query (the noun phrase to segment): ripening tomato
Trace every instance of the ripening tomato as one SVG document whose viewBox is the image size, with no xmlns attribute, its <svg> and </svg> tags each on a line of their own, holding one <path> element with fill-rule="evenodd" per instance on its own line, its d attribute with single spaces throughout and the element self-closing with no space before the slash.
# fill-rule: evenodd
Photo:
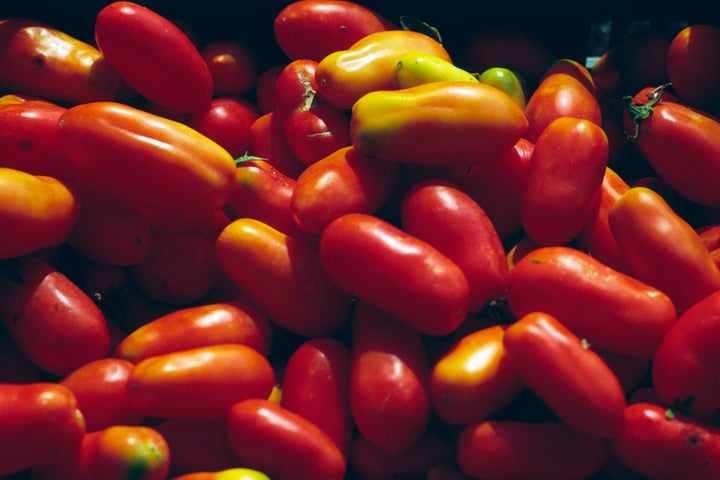
<svg viewBox="0 0 720 480">
<path fill-rule="evenodd" d="M 129 86 L 151 101 L 180 113 L 192 113 L 203 107 L 212 97 L 214 88 L 213 81 L 208 65 L 188 36 L 170 20 L 150 9 L 134 2 L 116 1 L 108 4 L 99 11 L 95 20 L 95 40 L 105 59 Z"/>
<path fill-rule="evenodd" d="M 200 51 L 201 56 L 207 65 L 213 82 L 213 92 L 215 97 L 237 97 L 249 94 L 256 85 L 258 73 L 258 62 L 255 51 L 246 43 L 235 40 L 214 40 L 204 45 Z"/>
<path fill-rule="evenodd" d="M 477 82 L 478 78 L 474 75 L 459 67 L 447 60 L 430 53 L 422 51 L 410 51 L 398 57 L 393 77 L 393 88 L 398 89 L 402 89 L 434 81 L 462 81 Z"/>
<path fill-rule="evenodd" d="M 237 158 L 248 152 L 251 146 L 251 135 L 250 130 L 253 124 L 257 120 L 259 113 L 256 106 L 249 101 L 243 98 L 225 96 L 213 98 L 203 107 L 194 112 L 186 122 L 189 126 L 222 146 L 233 158 Z"/>
<path fill-rule="evenodd" d="M 271 480 L 268 476 L 258 470 L 243 468 L 230 468 L 225 470 L 210 472 L 200 472 L 190 473 L 176 477 L 173 477 L 173 480 Z"/>
</svg>

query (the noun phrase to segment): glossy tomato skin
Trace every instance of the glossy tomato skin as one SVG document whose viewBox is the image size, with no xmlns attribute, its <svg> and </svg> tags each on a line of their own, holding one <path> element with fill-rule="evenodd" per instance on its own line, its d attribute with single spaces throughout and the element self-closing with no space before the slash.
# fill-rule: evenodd
<svg viewBox="0 0 720 480">
<path fill-rule="evenodd" d="M 255 52 L 248 44 L 235 40 L 213 40 L 202 47 L 200 54 L 207 65 L 213 82 L 213 97 L 237 97 L 249 94 L 256 85 L 258 74 L 258 60 Z"/>
<path fill-rule="evenodd" d="M 8 18 L 0 21 L 0 64 L 14 67 L 4 68 L 0 74 L 0 89 L 38 97 L 55 102 L 74 104 L 96 101 L 114 100 L 121 83 L 120 77 L 97 48 L 51 26 L 33 20 Z"/>
<path fill-rule="evenodd" d="M 468 312 L 475 313 L 483 309 L 488 302 L 506 297 L 506 282 L 508 267 L 502 242 L 489 218 L 482 208 L 459 187 L 449 181 L 429 179 L 418 183 L 409 190 L 404 197 L 401 210 L 401 218 L 402 228 L 407 232 L 432 245 L 451 259 L 463 271 L 469 287 Z"/>
<path fill-rule="evenodd" d="M 282 376 L 280 405 L 307 418 L 323 429 L 335 443 L 346 458 L 349 454 L 351 440 L 354 433 L 354 426 L 350 410 L 350 402 L 348 393 L 350 370 L 350 350 L 341 342 L 331 337 L 320 337 L 303 342 L 289 357 Z"/>
<path fill-rule="evenodd" d="M 467 334 L 455 342 L 431 367 L 429 379 L 429 388 L 435 411 L 444 420 L 452 424 L 465 425 L 482 420 L 504 407 L 525 388 L 525 384 L 511 365 L 503 345 L 503 339 L 506 327 L 501 325 L 495 325 Z"/>
<path fill-rule="evenodd" d="M 396 318 L 366 302 L 358 301 L 353 312 L 349 394 L 351 413 L 359 432 L 373 444 L 382 450 L 393 453 L 406 449 L 419 440 L 429 423 L 432 408 L 427 380 L 429 373 L 429 367 L 421 335 Z"/>
<path fill-rule="evenodd" d="M 295 333 L 309 337 L 332 335 L 348 324 L 352 301 L 351 295 L 335 284 L 325 271 L 318 250 L 262 222 L 251 218 L 239 218 L 230 223 L 219 236 L 215 244 L 215 252 L 219 265 L 253 303 L 275 323 Z"/>
<path fill-rule="evenodd" d="M 126 392 L 127 381 L 134 364 L 126 360 L 115 358 L 102 358 L 85 364 L 61 379 L 59 383 L 72 391 L 76 398 L 80 409 L 86 422 L 86 430 L 90 432 L 97 431 L 117 424 L 130 425 L 138 425 L 146 417 L 130 405 Z"/>
<path fill-rule="evenodd" d="M 134 2 L 116 1 L 107 5 L 98 12 L 95 23 L 95 39 L 101 52 L 112 67 L 133 89 L 151 101 L 179 113 L 194 113 L 211 99 L 214 89 L 213 81 L 208 66 L 189 37 L 171 21 L 152 10 Z"/>
<path fill-rule="evenodd" d="M 523 480 L 537 479 L 548 480 L 569 480 L 590 477 L 601 469 L 608 457 L 608 449 L 600 438 L 583 434 L 561 422 L 524 422 L 493 420 L 487 420 L 470 424 L 460 432 L 457 442 L 457 460 L 461 469 L 471 477 L 492 480 L 508 479 Z"/>
<path fill-rule="evenodd" d="M 238 301 L 195 305 L 176 309 L 141 326 L 127 335 L 114 351 L 115 356 L 135 364 L 152 356 L 193 348 L 222 343 L 235 343 L 247 345 L 266 356 L 270 351 L 272 340 L 272 327 L 268 318 L 255 307 L 245 302 Z"/>
<path fill-rule="evenodd" d="M 347 468 L 347 462 L 335 444 L 325 432 L 309 420 L 271 401 L 262 399 L 248 399 L 232 405 L 227 415 L 227 432 L 232 446 L 245 466 L 262 471 L 274 480 L 291 480 L 297 478 L 298 471 L 316 480 L 342 480 Z"/>
<path fill-rule="evenodd" d="M 720 359 L 713 345 L 720 332 L 720 291 L 709 295 L 684 312 L 666 335 L 653 358 L 652 369 L 653 386 L 664 404 L 681 408 L 687 413 L 697 416 L 708 416 L 720 408 L 720 387 L 714 374 Z"/>
<path fill-rule="evenodd" d="M 431 335 L 442 335 L 450 333 L 457 328 L 467 315 L 469 287 L 462 271 L 453 261 L 429 244 L 405 232 L 386 221 L 372 215 L 360 213 L 350 213 L 333 220 L 324 230 L 320 239 L 319 253 L 322 264 L 330 279 L 346 291 L 392 314 L 420 332 Z"/>
<path fill-rule="evenodd" d="M 306 167 L 297 157 L 290 147 L 285 134 L 283 124 L 278 115 L 271 111 L 260 116 L 253 124 L 251 128 L 251 152 L 254 156 L 261 157 L 285 175 L 295 180 Z"/>
<path fill-rule="evenodd" d="M 76 398 L 69 389 L 56 383 L 42 382 L 34 382 L 25 384 L 0 384 L 0 447 L 0 474 L 5 475 L 16 473 L 41 463 L 63 455 L 79 446 L 85 434 L 85 421 L 78 407 Z"/>
<path fill-rule="evenodd" d="M 296 224 L 309 233 L 319 235 L 330 222 L 343 214 L 355 212 L 374 214 L 390 197 L 401 178 L 401 169 L 399 165 L 363 155 L 350 145 L 338 149 L 309 166 L 297 177 L 291 199 L 291 210 Z"/>
<path fill-rule="evenodd" d="M 204 106 L 191 115 L 187 122 L 189 126 L 222 146 L 235 159 L 250 151 L 251 141 L 250 128 L 259 115 L 257 108 L 252 102 L 243 98 L 225 96 L 213 98 Z"/>
<path fill-rule="evenodd" d="M 109 348 L 109 336 L 107 322 L 103 314 L 91 298 L 66 276 L 36 254 L 16 259 L 7 265 L 8 269 L 0 281 L 0 316 L 9 335 L 27 357 L 40 368 L 55 375 L 65 375 L 88 362 L 106 356 Z"/>
<path fill-rule="evenodd" d="M 174 480 L 270 480 L 268 476 L 258 470 L 243 468 L 229 468 L 220 471 L 208 472 L 200 472 L 190 473 L 176 477 L 173 477 Z"/>
<path fill-rule="evenodd" d="M 592 121 L 570 117 L 559 117 L 547 125 L 536 141 L 521 200 L 521 217 L 524 230 L 538 245 L 558 245 L 567 243 L 576 237 L 586 223 L 599 196 L 609 154 L 608 139 L 602 128 Z"/>
<path fill-rule="evenodd" d="M 392 23 L 373 10 L 356 2 L 341 0 L 300 0 L 289 4 L 279 11 L 273 22 L 273 30 L 276 41 L 281 49 L 291 60 L 308 59 L 319 61 L 326 56 L 336 51 L 347 49 L 366 35 L 396 27 Z"/>
<path fill-rule="evenodd" d="M 503 345 L 512 366 L 526 385 L 545 402 L 548 406 L 562 421 L 583 433 L 601 438 L 617 438 L 623 430 L 625 404 L 625 393 L 617 377 L 596 353 L 583 345 L 582 340 L 552 316 L 541 312 L 534 312 L 524 316 L 508 327 L 503 338 Z"/>
<path fill-rule="evenodd" d="M 33 174 L 11 168 L 0 168 L 0 221 L 11 235 L 4 235 L 0 241 L 0 259 L 7 259 L 33 253 L 39 249 L 59 246 L 69 238 L 79 215 L 80 202 L 77 193 L 71 185 L 54 177 Z"/>
<path fill-rule="evenodd" d="M 552 315 L 577 335 L 599 349 L 634 356 L 650 358 L 676 319 L 677 312 L 671 299 L 661 291 L 630 276 L 611 268 L 580 250 L 563 246 L 535 248 L 519 260 L 510 271 L 508 278 L 508 305 L 513 314 L 518 318 L 535 311 L 541 311 Z"/>
<path fill-rule="evenodd" d="M 623 435 L 612 442 L 612 451 L 625 464 L 638 473 L 657 480 L 667 480 L 679 478 L 692 478 L 701 480 L 717 478 L 720 473 L 720 431 L 715 427 L 671 411 L 664 407 L 642 401 L 627 407 L 625 415 L 625 429 Z"/>
<path fill-rule="evenodd" d="M 622 256 L 633 276 L 661 290 L 672 299 L 678 312 L 682 312 L 711 293 L 720 290 L 720 272 L 711 255 L 695 230 L 679 215 L 670 206 L 660 194 L 647 187 L 636 186 L 626 191 L 610 210 L 609 221 L 610 228 L 617 242 Z"/>
</svg>

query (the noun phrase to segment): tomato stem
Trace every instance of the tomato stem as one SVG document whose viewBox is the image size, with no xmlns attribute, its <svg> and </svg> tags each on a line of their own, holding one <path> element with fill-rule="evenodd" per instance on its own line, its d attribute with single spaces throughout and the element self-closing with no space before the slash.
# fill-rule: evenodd
<svg viewBox="0 0 720 480">
<path fill-rule="evenodd" d="M 235 165 L 238 166 L 244 162 L 249 161 L 268 161 L 268 158 L 255 156 L 251 155 L 247 152 L 241 156 L 235 159 Z"/>
<path fill-rule="evenodd" d="M 641 121 L 651 116 L 654 110 L 654 106 L 660 102 L 664 90 L 672 84 L 668 83 L 657 87 L 648 94 L 649 102 L 645 104 L 632 104 L 633 96 L 626 96 L 622 98 L 627 104 L 628 111 L 632 119 L 634 128 L 634 132 L 631 134 L 626 133 L 626 138 L 631 141 L 633 141 L 637 138 L 639 131 L 639 125 Z"/>
</svg>

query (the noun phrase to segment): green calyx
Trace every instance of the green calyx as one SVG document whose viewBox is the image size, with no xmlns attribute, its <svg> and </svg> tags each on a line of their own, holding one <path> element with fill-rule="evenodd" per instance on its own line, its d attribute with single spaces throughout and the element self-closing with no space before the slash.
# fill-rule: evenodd
<svg viewBox="0 0 720 480">
<path fill-rule="evenodd" d="M 664 90 L 672 84 L 668 83 L 655 88 L 648 94 L 649 102 L 644 104 L 637 105 L 632 103 L 633 97 L 631 96 L 626 96 L 622 98 L 626 102 L 629 113 L 633 122 L 634 131 L 630 134 L 626 133 L 626 138 L 631 141 L 633 141 L 637 138 L 639 131 L 639 125 L 642 120 L 644 120 L 652 115 L 654 111 L 654 107 L 660 102 Z"/>
</svg>

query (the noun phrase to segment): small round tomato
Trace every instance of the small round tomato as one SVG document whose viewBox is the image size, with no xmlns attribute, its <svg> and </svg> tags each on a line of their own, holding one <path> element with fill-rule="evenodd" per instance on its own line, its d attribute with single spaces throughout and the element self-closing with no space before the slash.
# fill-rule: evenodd
<svg viewBox="0 0 720 480">
<path fill-rule="evenodd" d="M 254 50 L 246 43 L 234 40 L 214 40 L 201 48 L 200 54 L 207 65 L 213 81 L 215 98 L 229 96 L 235 97 L 247 94 L 252 90 L 256 83 L 258 74 L 258 65 Z"/>
<path fill-rule="evenodd" d="M 251 135 L 250 130 L 253 124 L 258 117 L 259 113 L 256 106 L 246 99 L 234 97 L 218 97 L 211 100 L 208 104 L 197 111 L 188 119 L 187 124 L 196 130 L 217 143 L 228 151 L 233 158 L 237 158 L 248 152 L 251 146 Z"/>
</svg>

